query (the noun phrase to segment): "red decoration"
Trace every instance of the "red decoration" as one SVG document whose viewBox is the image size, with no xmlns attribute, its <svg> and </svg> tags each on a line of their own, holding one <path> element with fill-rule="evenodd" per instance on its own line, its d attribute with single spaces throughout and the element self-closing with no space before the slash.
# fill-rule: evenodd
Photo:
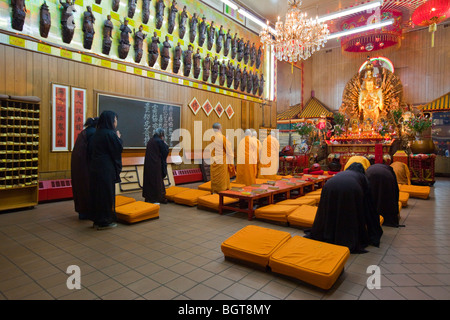
<svg viewBox="0 0 450 320">
<path fill-rule="evenodd" d="M 401 26 L 402 16 L 401 12 L 393 10 L 387 11 L 382 11 L 379 13 L 370 13 L 364 12 L 343 21 L 340 26 L 340 31 L 350 30 L 351 29 L 368 25 L 380 21 L 391 19 L 395 20 L 393 24 L 379 29 L 375 29 L 341 38 L 341 45 L 342 49 L 348 52 L 370 52 L 386 48 L 398 44 L 400 41 L 402 30 Z"/>
<path fill-rule="evenodd" d="M 432 32 L 432 47 L 434 47 L 434 33 L 438 27 L 436 25 L 450 17 L 450 0 L 430 0 L 417 8 L 413 13 L 411 19 L 415 25 L 424 26 L 429 26 L 429 32 Z"/>
</svg>

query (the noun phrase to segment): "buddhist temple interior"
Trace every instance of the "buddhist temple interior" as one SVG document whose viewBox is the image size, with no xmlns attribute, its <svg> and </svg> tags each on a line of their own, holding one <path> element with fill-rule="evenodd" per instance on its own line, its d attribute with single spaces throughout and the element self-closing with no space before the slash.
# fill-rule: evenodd
<svg viewBox="0 0 450 320">
<path fill-rule="evenodd" d="M 450 171 L 450 0 L 15 0 L 0 2 L 0 252 L 0 300 L 150 300 L 152 309 L 176 316 L 193 315 L 222 318 L 228 315 L 281 317 L 298 311 L 299 300 L 448 300 L 450 296 L 448 252 Z M 191 306 L 187 300 L 201 301 L 203 308 Z"/>
</svg>

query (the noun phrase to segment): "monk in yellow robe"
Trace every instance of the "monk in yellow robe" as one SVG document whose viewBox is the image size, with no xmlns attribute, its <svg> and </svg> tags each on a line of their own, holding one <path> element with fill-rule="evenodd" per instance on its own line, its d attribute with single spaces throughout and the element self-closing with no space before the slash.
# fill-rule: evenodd
<svg viewBox="0 0 450 320">
<path fill-rule="evenodd" d="M 256 180 L 257 166 L 257 146 L 256 142 L 252 137 L 252 133 L 248 128 L 245 132 L 245 136 L 240 142 L 238 146 L 237 153 L 236 178 L 236 183 L 243 184 L 247 186 L 255 184 Z"/>
<path fill-rule="evenodd" d="M 261 153 L 262 145 L 260 141 L 257 137 L 257 132 L 256 130 L 252 130 L 252 138 L 256 141 L 257 147 L 257 161 L 256 178 L 257 178 L 260 172 L 260 165 L 261 167 L 260 158 Z"/>
<path fill-rule="evenodd" d="M 211 138 L 211 145 L 210 143 L 211 151 L 210 176 L 211 180 L 211 192 L 214 193 L 230 189 L 230 176 L 235 176 L 234 159 L 234 155 L 230 141 L 222 134 L 220 122 L 213 124 L 214 134 Z"/>
<path fill-rule="evenodd" d="M 262 145 L 261 156 L 261 171 L 258 178 L 263 179 L 268 179 L 275 180 L 277 176 L 279 165 L 279 142 L 275 136 L 275 131 L 271 131 L 271 134 L 267 136 L 267 138 L 263 141 Z"/>
<path fill-rule="evenodd" d="M 405 163 L 397 161 L 394 161 L 390 166 L 392 167 L 397 178 L 397 183 L 400 184 L 411 185 L 410 174 L 409 168 L 408 167 Z"/>
</svg>

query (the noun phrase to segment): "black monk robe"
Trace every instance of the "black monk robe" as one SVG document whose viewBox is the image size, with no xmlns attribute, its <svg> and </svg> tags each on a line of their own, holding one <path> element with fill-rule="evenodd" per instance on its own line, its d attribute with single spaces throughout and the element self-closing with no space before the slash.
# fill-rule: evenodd
<svg viewBox="0 0 450 320">
<path fill-rule="evenodd" d="M 159 136 L 155 134 L 152 139 L 151 138 L 147 144 L 144 165 L 143 193 L 142 194 L 146 202 L 156 203 L 154 202 L 162 203 L 166 203 L 165 195 L 166 193 L 163 179 L 167 176 L 167 164 L 166 160 L 169 153 L 169 147 Z"/>
<path fill-rule="evenodd" d="M 99 226 L 104 226 L 116 221 L 115 206 L 115 183 L 120 182 L 120 173 L 122 169 L 122 162 L 121 155 L 123 148 L 122 141 L 117 135 L 116 131 L 109 125 L 105 126 L 101 126 L 102 116 L 100 116 L 98 127 L 89 144 L 90 158 L 89 166 L 91 179 L 90 180 L 91 203 L 94 223 Z"/>
<path fill-rule="evenodd" d="M 379 246 L 381 236 L 383 232 L 379 222 L 379 217 L 375 212 L 371 204 L 370 193 L 367 179 L 364 173 L 348 169 L 347 171 L 340 172 L 326 182 L 323 188 L 316 216 L 310 234 L 306 237 L 316 240 L 348 247 L 352 253 L 359 253 L 366 252 L 364 248 L 370 245 Z"/>
<path fill-rule="evenodd" d="M 78 212 L 80 219 L 86 219 L 90 218 L 89 189 L 89 179 L 90 181 L 88 162 L 88 144 L 91 138 L 96 131 L 95 127 L 88 127 L 81 131 L 76 140 L 71 157 L 71 175 L 73 196 L 75 211 Z"/>
<path fill-rule="evenodd" d="M 374 205 L 376 212 L 384 218 L 383 226 L 399 227 L 399 189 L 395 173 L 392 167 L 381 163 L 371 165 L 366 171 L 366 175 L 368 179 Z"/>
</svg>

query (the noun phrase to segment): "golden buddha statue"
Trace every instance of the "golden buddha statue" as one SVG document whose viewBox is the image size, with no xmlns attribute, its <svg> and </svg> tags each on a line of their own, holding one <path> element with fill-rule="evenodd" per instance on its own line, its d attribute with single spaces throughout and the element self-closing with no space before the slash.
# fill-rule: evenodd
<svg viewBox="0 0 450 320">
<path fill-rule="evenodd" d="M 379 116 L 383 109 L 383 94 L 381 88 L 377 88 L 375 85 L 375 79 L 373 75 L 373 66 L 369 60 L 366 67 L 366 75 L 363 86 L 361 90 L 359 95 L 358 106 L 360 117 L 364 126 L 364 131 L 370 131 L 377 124 Z"/>
</svg>

